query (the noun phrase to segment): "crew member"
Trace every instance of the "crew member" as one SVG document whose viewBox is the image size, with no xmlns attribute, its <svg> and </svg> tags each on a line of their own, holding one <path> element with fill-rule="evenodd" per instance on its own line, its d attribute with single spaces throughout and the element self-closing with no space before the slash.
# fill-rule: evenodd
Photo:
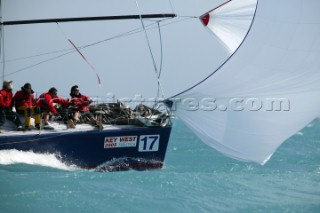
<svg viewBox="0 0 320 213">
<path fill-rule="evenodd" d="M 13 111 L 12 112 L 13 104 L 13 95 L 12 91 L 13 87 L 12 81 L 4 81 L 2 90 L 0 90 L 0 129 L 4 124 L 6 119 L 7 119 L 13 122 L 16 126 L 18 131 L 22 131 L 24 130 L 21 124 L 21 122 L 17 113 Z"/>
<path fill-rule="evenodd" d="M 40 120 L 41 122 L 40 108 L 37 106 L 35 106 L 34 91 L 33 91 L 30 83 L 26 83 L 21 89 L 20 91 L 17 91 L 13 98 L 14 99 L 15 107 L 19 115 L 20 114 L 24 114 L 25 116 L 25 130 L 31 130 L 30 126 L 31 124 L 31 116 L 34 115 L 35 119 L 35 127 L 40 130 Z"/>
</svg>

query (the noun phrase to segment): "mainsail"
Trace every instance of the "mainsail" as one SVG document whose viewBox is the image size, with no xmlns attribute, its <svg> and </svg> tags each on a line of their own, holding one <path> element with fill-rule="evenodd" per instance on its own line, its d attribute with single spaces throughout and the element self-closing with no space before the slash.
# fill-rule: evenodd
<svg viewBox="0 0 320 213">
<path fill-rule="evenodd" d="M 244 161 L 251 161 L 264 164 L 282 143 L 320 115 L 320 36 L 320 0 L 256 0 L 234 0 L 238 8 L 250 6 L 251 13 L 253 2 L 255 8 L 250 21 L 246 23 L 246 31 L 241 33 L 241 42 L 235 30 L 222 30 L 226 21 L 219 21 L 219 10 L 225 14 L 232 14 L 225 28 L 232 29 L 231 25 L 237 25 L 237 19 L 242 20 L 243 14 L 240 10 L 234 8 L 231 2 L 220 7 L 210 15 L 214 22 L 209 21 L 207 25 L 228 48 L 231 52 L 227 61 L 205 79 L 188 89 L 173 97 L 175 113 L 191 129 L 198 135 L 203 142 L 230 157 Z M 230 45 L 233 39 L 235 45 Z"/>
</svg>

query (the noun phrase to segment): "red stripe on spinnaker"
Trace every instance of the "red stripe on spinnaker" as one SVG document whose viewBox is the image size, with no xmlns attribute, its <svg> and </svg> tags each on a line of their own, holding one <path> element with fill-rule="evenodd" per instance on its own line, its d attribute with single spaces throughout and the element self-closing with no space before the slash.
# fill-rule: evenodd
<svg viewBox="0 0 320 213">
<path fill-rule="evenodd" d="M 233 0 L 229 0 L 227 1 L 222 4 L 221 4 L 213 9 L 205 13 L 204 15 L 200 16 L 200 19 L 204 25 L 205 26 L 207 26 L 210 20 L 210 13 L 215 10 L 223 6 L 232 1 Z"/>
<path fill-rule="evenodd" d="M 210 18 L 210 14 L 208 13 L 204 14 L 204 15 L 200 17 L 200 19 L 205 26 L 207 26 L 209 22 Z"/>
<path fill-rule="evenodd" d="M 223 3 L 211 10 L 206 13 L 209 13 L 223 6 L 232 1 L 233 0 L 229 0 Z"/>
</svg>

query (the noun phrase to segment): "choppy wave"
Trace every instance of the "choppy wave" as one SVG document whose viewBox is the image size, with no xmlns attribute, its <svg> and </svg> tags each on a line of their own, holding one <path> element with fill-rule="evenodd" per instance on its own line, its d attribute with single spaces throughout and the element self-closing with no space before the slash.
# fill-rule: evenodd
<svg viewBox="0 0 320 213">
<path fill-rule="evenodd" d="M 43 154 L 35 153 L 31 151 L 21 151 L 13 149 L 9 150 L 0 150 L 0 164 L 2 165 L 23 164 L 35 165 L 49 167 L 64 170 L 70 170 L 70 171 L 79 169 L 76 166 L 72 165 L 67 165 L 60 161 L 56 155 L 47 153 Z"/>
<path fill-rule="evenodd" d="M 59 156 L 54 154 L 46 153 L 41 154 L 39 153 L 35 153 L 32 151 L 21 151 L 14 149 L 9 150 L 0 150 L 0 165 L 6 165 L 23 164 L 39 166 L 48 167 L 67 171 L 82 170 L 74 165 L 68 165 L 60 160 Z M 96 168 L 90 171 L 105 172 L 115 171 L 136 170 L 151 170 L 154 165 L 157 168 L 162 167 L 162 161 L 139 159 L 141 158 L 130 158 L 122 157 L 124 158 L 114 159 L 106 162 L 100 165 Z"/>
<path fill-rule="evenodd" d="M 136 170 L 150 170 L 163 167 L 162 166 L 162 162 L 161 161 L 153 160 L 148 160 L 141 158 L 133 158 L 121 157 L 123 158 L 114 159 L 110 161 L 108 161 L 98 166 L 94 171 L 106 172 L 117 171 Z"/>
<path fill-rule="evenodd" d="M 179 121 L 175 121 L 174 126 L 168 147 L 163 169 L 141 172 L 129 167 L 129 161 L 134 159 L 121 158 L 106 162 L 93 171 L 81 169 L 74 171 L 68 166 L 61 163 L 58 156 L 47 154 L 37 154 L 30 152 L 21 152 L 14 150 L 0 151 L 0 212 L 80 212 L 159 212 L 235 212 L 244 213 L 267 212 L 310 212 L 318 213 L 320 208 L 320 136 L 320 121 L 315 121 L 301 131 L 302 135 L 296 134 L 283 144 L 264 166 L 258 164 L 241 162 L 227 157 L 208 147 L 203 143 Z M 120 171 L 119 164 L 122 168 L 129 168 L 124 172 L 94 172 L 98 171 Z M 142 165 L 150 163 L 136 158 L 137 164 Z M 65 170 L 52 171 L 51 167 Z"/>
</svg>

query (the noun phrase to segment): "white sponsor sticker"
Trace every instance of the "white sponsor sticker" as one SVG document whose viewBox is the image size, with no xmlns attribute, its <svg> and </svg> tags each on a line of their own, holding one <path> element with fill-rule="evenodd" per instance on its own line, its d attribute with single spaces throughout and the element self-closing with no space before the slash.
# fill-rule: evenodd
<svg viewBox="0 0 320 213">
<path fill-rule="evenodd" d="M 131 147 L 136 147 L 137 141 L 137 136 L 116 136 L 114 137 L 105 137 L 104 144 L 104 148 L 114 148 Z"/>
</svg>

